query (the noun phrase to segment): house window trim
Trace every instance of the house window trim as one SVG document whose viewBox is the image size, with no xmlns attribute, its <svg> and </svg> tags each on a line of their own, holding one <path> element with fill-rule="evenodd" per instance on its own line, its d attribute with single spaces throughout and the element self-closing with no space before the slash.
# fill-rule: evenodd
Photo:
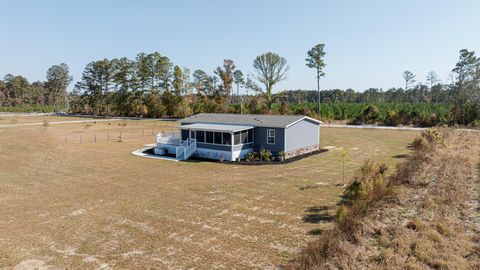
<svg viewBox="0 0 480 270">
<path fill-rule="evenodd" d="M 266 140 L 267 144 L 271 145 L 275 145 L 275 140 L 276 142 L 275 136 L 276 138 L 276 133 L 275 129 L 267 129 Z M 269 142 L 269 138 L 273 138 L 273 143 L 271 143 Z M 269 134 L 271 133 L 269 132 L 273 132 L 273 136 Z"/>
</svg>

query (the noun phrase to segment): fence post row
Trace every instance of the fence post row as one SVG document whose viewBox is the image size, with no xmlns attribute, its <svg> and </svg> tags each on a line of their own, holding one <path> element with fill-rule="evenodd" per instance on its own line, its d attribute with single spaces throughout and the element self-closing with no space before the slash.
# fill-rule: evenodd
<svg viewBox="0 0 480 270">
<path fill-rule="evenodd" d="M 167 135 L 170 130 L 170 136 L 174 136 L 175 133 L 174 133 L 172 128 L 168 127 L 160 128 L 158 132 L 161 132 Z M 149 136 L 148 134 L 148 130 L 147 128 L 147 132 L 143 128 L 142 130 L 142 137 Z M 83 134 L 79 134 L 79 143 L 83 145 Z M 122 140 L 123 138 L 123 130 L 119 130 L 119 139 Z M 134 137 L 134 131 L 133 127 L 130 131 L 131 138 L 133 139 Z M 68 141 L 68 136 L 64 136 L 64 144 L 67 145 Z M 151 135 L 155 135 L 155 129 L 151 127 L 150 132 L 151 130 Z M 107 141 L 110 141 L 110 131 L 108 131 L 107 134 Z M 97 135 L 95 132 L 94 137 L 94 143 L 98 142 L 97 141 Z M 87 137 L 87 143 L 88 141 L 88 135 Z"/>
</svg>

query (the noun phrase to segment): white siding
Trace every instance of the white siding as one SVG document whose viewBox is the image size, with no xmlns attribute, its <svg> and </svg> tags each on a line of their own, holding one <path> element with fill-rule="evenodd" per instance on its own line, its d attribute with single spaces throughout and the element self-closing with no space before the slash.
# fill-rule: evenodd
<svg viewBox="0 0 480 270">
<path fill-rule="evenodd" d="M 305 120 L 300 121 L 289 127 L 285 131 L 285 152 L 292 151 L 303 147 L 307 147 L 317 145 L 320 143 L 320 125 L 314 122 L 307 119 L 303 119 Z"/>
</svg>

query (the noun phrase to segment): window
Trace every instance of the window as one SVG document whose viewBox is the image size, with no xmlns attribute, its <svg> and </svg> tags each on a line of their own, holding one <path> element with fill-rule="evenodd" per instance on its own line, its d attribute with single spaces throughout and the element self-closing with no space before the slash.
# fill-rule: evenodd
<svg viewBox="0 0 480 270">
<path fill-rule="evenodd" d="M 249 143 L 253 142 L 253 129 L 249 129 L 251 130 L 248 130 L 248 141 Z"/>
<path fill-rule="evenodd" d="M 197 142 L 201 142 L 201 143 L 205 142 L 205 135 L 204 131 L 196 131 L 196 134 Z"/>
<path fill-rule="evenodd" d="M 215 132 L 214 135 L 214 143 L 217 144 L 222 144 L 222 133 L 218 132 Z"/>
<path fill-rule="evenodd" d="M 208 131 L 204 132 L 206 133 L 206 143 L 213 143 L 213 132 Z"/>
<path fill-rule="evenodd" d="M 229 133 L 222 133 L 223 139 L 223 144 L 226 145 L 231 145 L 231 134 Z"/>
<path fill-rule="evenodd" d="M 196 138 L 195 134 L 196 135 L 195 131 L 191 130 L 190 131 L 190 137 L 191 139 L 195 139 Z"/>
<path fill-rule="evenodd" d="M 267 129 L 267 144 L 275 144 L 275 130 L 273 129 Z"/>
</svg>

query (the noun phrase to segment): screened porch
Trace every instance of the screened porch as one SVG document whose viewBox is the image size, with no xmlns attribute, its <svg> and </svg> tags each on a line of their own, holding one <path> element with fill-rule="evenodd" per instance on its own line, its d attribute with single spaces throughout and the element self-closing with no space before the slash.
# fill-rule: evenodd
<svg viewBox="0 0 480 270">
<path fill-rule="evenodd" d="M 235 146 L 253 144 L 254 142 L 254 127 L 252 126 L 222 125 L 216 124 L 190 124 L 178 127 L 182 130 L 182 140 L 195 139 L 199 148 L 212 148 L 226 150 L 235 148 Z"/>
</svg>

